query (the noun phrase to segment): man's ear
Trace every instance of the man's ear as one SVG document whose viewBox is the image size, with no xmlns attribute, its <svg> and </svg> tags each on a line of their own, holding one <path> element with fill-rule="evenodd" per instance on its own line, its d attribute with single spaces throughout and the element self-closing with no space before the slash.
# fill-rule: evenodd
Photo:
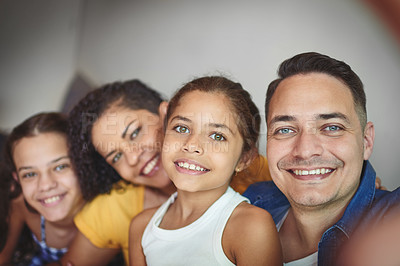
<svg viewBox="0 0 400 266">
<path fill-rule="evenodd" d="M 164 121 L 165 118 L 167 113 L 168 103 L 167 101 L 162 101 L 159 106 L 158 108 L 159 114 L 161 121 Z"/>
<path fill-rule="evenodd" d="M 237 165 L 235 171 L 238 172 L 242 171 L 250 166 L 250 165 L 253 161 L 258 155 L 258 150 L 255 148 L 249 151 L 241 157 L 240 161 Z"/>
<path fill-rule="evenodd" d="M 366 125 L 364 132 L 364 160 L 368 160 L 372 153 L 373 149 L 375 135 L 375 131 L 374 126 L 372 122 L 368 122 Z"/>
</svg>

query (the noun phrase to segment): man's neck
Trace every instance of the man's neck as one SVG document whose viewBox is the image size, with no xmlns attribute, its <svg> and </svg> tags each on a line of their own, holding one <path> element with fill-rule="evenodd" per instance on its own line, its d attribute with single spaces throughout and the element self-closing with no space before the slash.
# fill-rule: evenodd
<svg viewBox="0 0 400 266">
<path fill-rule="evenodd" d="M 318 249 L 318 244 L 324 232 L 341 218 L 346 208 L 347 204 L 340 206 L 329 207 L 314 209 L 308 209 L 291 207 L 285 221 L 279 231 L 283 252 L 284 263 L 303 258 L 317 251 Z"/>
</svg>

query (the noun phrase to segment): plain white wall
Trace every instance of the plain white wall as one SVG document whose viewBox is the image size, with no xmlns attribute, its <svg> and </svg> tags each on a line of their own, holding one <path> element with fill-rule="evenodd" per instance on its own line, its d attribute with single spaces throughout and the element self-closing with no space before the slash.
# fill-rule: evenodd
<svg viewBox="0 0 400 266">
<path fill-rule="evenodd" d="M 1 36 L 0 47 L 0 128 L 6 132 L 32 114 L 43 111 L 54 111 L 59 110 L 68 86 L 75 72 L 79 29 L 79 16 L 81 8 L 80 0 L 61 1 L 57 0 L 37 0 L 33 1 L 19 0 L 0 0 L 0 32 Z"/>
<path fill-rule="evenodd" d="M 364 83 L 368 101 L 367 105 L 369 117 L 376 124 L 376 139 L 374 153 L 371 160 L 384 184 L 392 189 L 400 185 L 395 166 L 399 160 L 400 143 L 395 136 L 399 129 L 397 104 L 400 98 L 398 87 L 400 83 L 400 49 L 384 26 L 364 4 L 356 0 L 313 0 L 293 1 L 258 0 L 244 1 L 222 0 L 148 0 L 144 1 L 102 0 L 85 0 L 82 12 L 82 21 L 79 20 L 79 0 L 69 1 L 39 0 L 33 1 L 7 0 L 0 3 L 0 33 L 2 37 L 0 44 L 0 85 L 1 89 L 0 114 L 1 129 L 13 126 L 35 111 L 59 108 L 75 66 L 97 85 L 111 81 L 139 78 L 168 97 L 185 82 L 202 75 L 223 73 L 240 82 L 250 91 L 262 113 L 266 87 L 276 76 L 276 69 L 283 60 L 301 52 L 318 51 L 345 61 L 358 73 Z M 265 155 L 265 126 L 261 136 L 260 151 Z"/>
</svg>

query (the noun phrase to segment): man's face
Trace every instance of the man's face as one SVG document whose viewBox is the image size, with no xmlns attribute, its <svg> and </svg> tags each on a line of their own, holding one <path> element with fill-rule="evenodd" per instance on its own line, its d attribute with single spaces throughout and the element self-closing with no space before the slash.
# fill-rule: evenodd
<svg viewBox="0 0 400 266">
<path fill-rule="evenodd" d="M 342 204 L 349 201 L 354 194 L 359 184 L 364 159 L 368 159 L 372 151 L 374 132 L 373 123 L 368 123 L 364 133 L 355 109 L 351 92 L 340 80 L 326 74 L 318 73 L 312 73 L 304 75 L 296 75 L 286 79 L 281 82 L 271 100 L 267 120 L 268 131 L 267 136 L 267 156 L 273 181 L 286 196 L 293 207 L 323 207 L 333 204 Z"/>
</svg>

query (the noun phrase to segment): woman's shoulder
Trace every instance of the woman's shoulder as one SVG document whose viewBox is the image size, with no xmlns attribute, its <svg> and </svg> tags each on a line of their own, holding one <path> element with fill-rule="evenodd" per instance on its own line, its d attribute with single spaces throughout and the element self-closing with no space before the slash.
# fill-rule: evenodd
<svg viewBox="0 0 400 266">
<path fill-rule="evenodd" d="M 97 219 L 101 217 L 109 219 L 122 215 L 128 217 L 132 217 L 134 216 L 143 210 L 144 192 L 144 187 L 140 186 L 136 186 L 131 184 L 128 184 L 121 182 L 116 183 L 110 192 L 111 193 L 101 194 L 96 197 L 91 201 L 85 204 L 81 211 L 77 214 L 74 220 L 76 221 L 81 220 L 88 220 Z"/>
</svg>

